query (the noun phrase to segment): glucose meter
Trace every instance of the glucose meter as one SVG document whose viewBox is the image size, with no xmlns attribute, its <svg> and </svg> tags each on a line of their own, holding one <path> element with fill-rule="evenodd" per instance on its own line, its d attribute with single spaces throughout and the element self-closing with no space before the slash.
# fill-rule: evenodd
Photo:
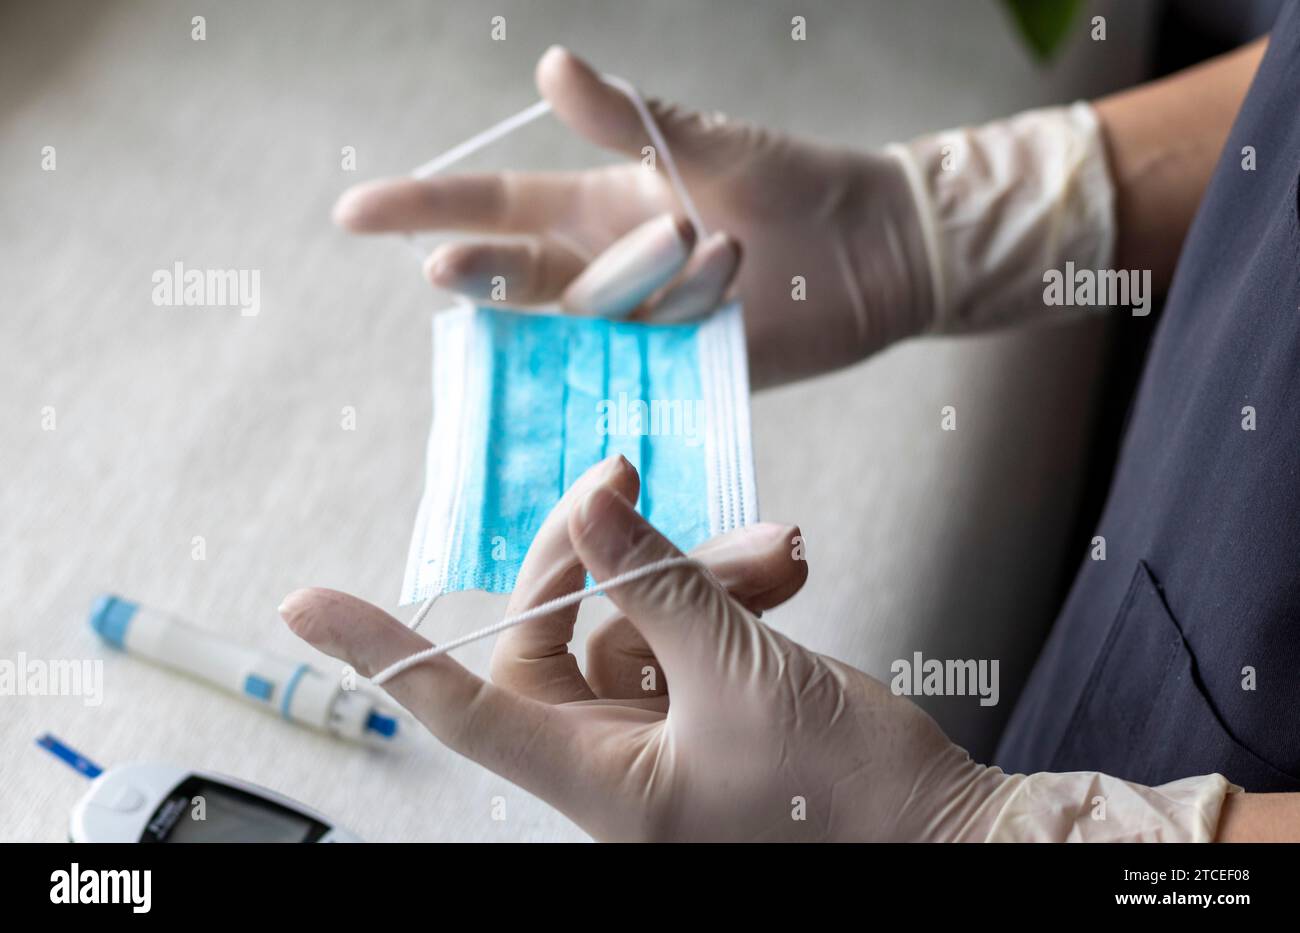
<svg viewBox="0 0 1300 933">
<path fill-rule="evenodd" d="M 318 843 L 361 842 L 360 838 L 333 823 L 323 815 L 269 789 L 224 775 L 191 770 L 164 763 L 133 763 L 112 768 L 100 774 L 72 811 L 70 833 L 72 842 L 201 842 Z"/>
<path fill-rule="evenodd" d="M 72 811 L 69 834 L 71 842 L 197 842 L 336 843 L 364 841 L 320 813 L 270 789 L 224 775 L 193 770 L 164 763 L 131 763 L 104 770 L 48 733 L 36 743 L 93 782 Z"/>
</svg>

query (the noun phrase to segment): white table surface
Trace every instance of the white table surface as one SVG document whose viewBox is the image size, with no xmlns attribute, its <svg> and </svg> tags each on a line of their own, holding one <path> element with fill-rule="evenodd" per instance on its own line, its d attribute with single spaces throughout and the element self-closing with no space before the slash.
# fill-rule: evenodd
<svg viewBox="0 0 1300 933">
<path fill-rule="evenodd" d="M 429 416 L 429 314 L 435 303 L 407 250 L 391 240 L 349 238 L 328 224 L 331 201 L 351 181 L 403 171 L 533 100 L 532 65 L 545 46 L 560 40 L 655 93 L 850 145 L 873 145 L 931 128 L 1093 93 L 1136 75 L 1147 24 L 1140 5 L 1109 2 L 1110 46 L 1076 43 L 1047 71 L 1032 66 L 993 2 L 496 2 L 489 11 L 507 16 L 507 42 L 491 43 L 483 4 L 222 3 L 25 3 L 0 6 L 0 506 L 0 659 L 104 659 L 103 703 L 89 708 L 80 697 L 0 697 L 0 840 L 60 840 L 83 780 L 33 745 L 48 730 L 104 764 L 152 757 L 235 774 L 301 798 L 374 840 L 580 840 L 584 833 L 539 801 L 417 734 L 400 750 L 373 753 L 296 728 L 213 690 L 102 647 L 84 621 L 95 595 L 110 589 L 291 658 L 329 664 L 288 632 L 274 611 L 284 593 L 307 584 L 349 590 L 393 610 L 421 485 Z M 894 656 L 1001 657 L 1004 687 L 1023 675 L 1053 608 L 1049 571 L 1063 552 L 1085 429 L 1097 331 L 1088 327 L 903 346 L 851 371 L 760 397 L 753 408 L 763 515 L 803 524 L 813 573 L 806 591 L 768 621 L 814 647 L 883 675 Z M 153 306 L 151 274 L 179 260 L 188 267 L 260 269 L 262 313 Z M 578 166 L 607 158 L 550 126 L 533 128 L 480 158 L 481 166 Z M 445 600 L 430 627 L 433 633 L 465 632 L 498 617 L 504 600 L 473 593 Z M 986 751 L 1009 706 L 988 711 L 968 703 L 934 707 L 953 734 Z M 937 430 L 943 404 L 960 405 L 960 431 Z M 789 40 L 792 13 L 809 16 L 808 42 Z M 207 41 L 191 41 L 190 16 L 206 7 Z M 482 672 L 490 646 L 480 642 L 461 656 Z M 358 172 L 340 170 L 340 149 L 356 146 Z M 57 171 L 40 170 L 43 146 L 56 147 Z M 340 429 L 342 407 L 356 407 L 356 431 Z M 206 539 L 206 560 L 191 559 L 193 537 Z M 506 798 L 506 820 L 490 818 L 496 796 Z M 54 407 L 57 429 L 42 430 L 45 408 Z M 579 636 L 601 609 L 587 606 Z"/>
</svg>

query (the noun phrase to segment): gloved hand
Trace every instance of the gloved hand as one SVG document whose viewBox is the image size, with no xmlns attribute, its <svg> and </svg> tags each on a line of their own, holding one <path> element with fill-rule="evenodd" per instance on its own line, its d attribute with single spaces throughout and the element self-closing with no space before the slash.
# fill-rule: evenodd
<svg viewBox="0 0 1300 933">
<path fill-rule="evenodd" d="M 983 126 L 934 134 L 875 153 L 823 147 L 713 114 L 700 114 L 651 100 L 648 105 L 706 223 L 718 232 L 699 243 L 678 211 L 665 171 L 647 171 L 642 163 L 649 141 L 631 103 L 570 52 L 553 47 L 537 67 L 537 84 L 559 118 L 582 137 L 635 159 L 633 163 L 574 173 L 503 173 L 381 180 L 349 189 L 334 208 L 337 221 L 355 232 L 450 230 L 510 237 L 443 244 L 430 255 L 424 269 L 433 284 L 488 301 L 497 275 L 505 278 L 509 305 L 560 303 L 569 312 L 677 322 L 713 310 L 730 291 L 738 291 L 745 308 L 751 378 L 758 387 L 809 376 L 855 362 L 890 343 L 917 333 L 971 331 L 1065 312 L 1043 307 L 1043 274 L 1070 261 L 1083 270 L 1108 268 L 1115 246 L 1114 196 L 1100 124 L 1088 104 L 1035 110 Z"/>
<path fill-rule="evenodd" d="M 410 669 L 386 683 L 386 689 L 447 745 L 552 804 L 597 839 L 768 840 L 1209 839 L 1228 785 L 1220 776 L 1191 778 L 1153 790 L 1093 773 L 1010 776 L 971 761 L 921 709 L 852 667 L 806 650 L 759 621 L 753 612 L 775 606 L 797 591 L 806 576 L 804 563 L 791 557 L 797 529 L 758 524 L 718 539 L 696 553 L 699 566 L 681 566 L 616 587 L 608 594 L 621 611 L 589 641 L 587 677 L 567 649 L 577 611 L 568 608 L 510 631 L 496 646 L 489 685 L 445 655 Z M 582 586 L 584 567 L 599 581 L 679 553 L 633 510 L 638 477 L 621 457 L 597 465 L 575 484 L 546 522 L 531 548 L 509 611 L 517 613 Z M 332 590 L 301 590 L 288 595 L 280 611 L 295 633 L 368 677 L 429 643 L 374 606 Z M 1095 819 L 1101 797 L 1105 819 Z"/>
<path fill-rule="evenodd" d="M 930 321 L 930 276 L 912 194 L 899 161 L 886 155 L 826 148 L 712 114 L 700 114 L 651 100 L 649 106 L 698 209 L 715 234 L 696 244 L 687 227 L 653 279 L 639 283 L 650 295 L 636 317 L 676 322 L 714 309 L 732 284 L 742 243 L 746 259 L 736 284 L 745 307 L 751 377 L 761 387 L 850 364 L 888 343 L 923 329 Z M 487 300 L 494 276 L 504 276 L 510 306 L 561 302 L 570 312 L 607 314 L 610 283 L 622 279 L 629 254 L 672 235 L 677 207 L 665 170 L 647 171 L 641 162 L 648 139 L 631 103 L 570 52 L 554 47 L 537 64 L 537 84 L 559 118 L 583 138 L 633 158 L 634 162 L 573 173 L 511 172 L 381 180 L 346 191 L 335 208 L 337 222 L 356 232 L 451 230 L 513 237 L 443 244 L 430 255 L 424 269 L 435 285 Z M 796 276 L 802 279 L 807 300 L 793 300 Z M 613 246 L 615 255 L 587 265 Z"/>
</svg>

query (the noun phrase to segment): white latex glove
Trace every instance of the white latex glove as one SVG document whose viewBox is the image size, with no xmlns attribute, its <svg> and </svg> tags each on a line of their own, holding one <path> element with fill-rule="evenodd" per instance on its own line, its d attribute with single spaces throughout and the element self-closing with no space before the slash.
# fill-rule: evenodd
<svg viewBox="0 0 1300 933">
<path fill-rule="evenodd" d="M 761 387 L 851 364 L 897 339 L 922 331 L 929 323 L 930 276 L 911 191 L 898 161 L 885 155 L 823 146 L 722 116 L 646 101 L 711 235 L 698 241 L 690 231 L 673 247 L 662 244 L 681 212 L 665 170 L 643 166 L 649 140 L 632 104 L 569 51 L 553 47 L 537 63 L 537 85 L 558 118 L 579 135 L 631 160 L 582 172 L 503 172 L 378 180 L 353 187 L 338 200 L 334 218 L 349 230 L 366 233 L 428 230 L 464 232 L 472 238 L 439 246 L 428 258 L 424 271 L 434 285 L 492 301 L 495 277 L 503 277 L 510 306 L 559 303 L 569 313 L 621 316 L 633 305 L 639 319 L 678 321 L 715 309 L 733 287 L 744 302 L 752 379 Z M 655 275 L 630 277 L 624 267 L 637 249 L 658 250 L 667 262 L 651 262 Z M 620 282 L 653 294 L 628 296 Z"/>
<path fill-rule="evenodd" d="M 1064 312 L 1043 307 L 1043 272 L 1073 260 L 1078 268 L 1108 268 L 1114 241 L 1113 194 L 1099 125 L 1088 104 L 1031 111 L 980 127 L 947 131 L 873 153 L 827 147 L 714 114 L 694 112 L 651 99 L 648 104 L 700 212 L 715 233 L 700 241 L 684 219 L 665 172 L 643 167 L 648 138 L 630 102 L 572 53 L 553 47 L 537 64 L 537 85 L 559 119 L 591 142 L 626 155 L 631 162 L 579 172 L 506 172 L 379 180 L 349 189 L 334 208 L 337 222 L 356 232 L 433 230 L 465 232 L 473 238 L 440 246 L 428 257 L 424 271 L 434 285 L 493 301 L 497 277 L 504 278 L 510 306 L 559 303 L 566 312 L 677 322 L 712 310 L 733 290 L 744 301 L 751 377 L 757 387 L 813 375 L 858 361 L 894 341 L 926 331 L 974 330 Z"/>
<path fill-rule="evenodd" d="M 388 681 L 385 688 L 445 744 L 552 804 L 598 840 L 772 840 L 1209 839 L 1228 785 L 1220 776 L 1193 778 L 1153 790 L 1095 774 L 1009 776 L 971 761 L 920 708 L 859 671 L 796 645 L 757 619 L 751 610 L 775 606 L 797 591 L 805 577 L 804 562 L 792 558 L 796 528 L 758 524 L 717 539 L 695 554 L 701 562 L 619 586 L 608 595 L 624 614 L 608 622 L 589 642 L 587 678 L 567 650 L 576 612 L 568 608 L 510 631 L 498 644 L 489 685 L 445 655 L 413 668 Z M 529 553 L 509 610 L 512 614 L 581 587 L 585 567 L 599 581 L 679 553 L 632 509 L 639 479 L 622 458 L 604 461 L 581 478 L 548 518 Z M 428 642 L 376 607 L 329 590 L 301 590 L 288 595 L 280 611 L 297 635 L 368 676 L 427 646 Z M 1105 820 L 1095 820 L 1097 797 L 1105 798 Z"/>
</svg>

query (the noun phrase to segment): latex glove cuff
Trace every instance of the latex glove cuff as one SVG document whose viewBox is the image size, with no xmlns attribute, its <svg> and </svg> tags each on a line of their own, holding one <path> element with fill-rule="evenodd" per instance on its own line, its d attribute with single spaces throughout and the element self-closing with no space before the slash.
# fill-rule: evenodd
<svg viewBox="0 0 1300 933">
<path fill-rule="evenodd" d="M 996 789 L 958 832 L 959 841 L 1016 842 L 1213 842 L 1225 796 L 1243 790 L 1217 774 L 1189 777 L 1151 788 L 1095 772 L 1041 773 L 1026 775 L 1005 775 Z"/>
<path fill-rule="evenodd" d="M 1080 101 L 1070 106 L 1034 110 L 978 127 L 953 129 L 885 149 L 903 168 L 916 208 L 930 274 L 933 309 L 930 331 L 942 333 L 969 331 L 1017 322 L 1044 312 L 1043 273 L 1072 261 L 1077 269 L 1108 270 L 1113 258 L 1115 237 L 1114 189 L 1106 159 L 1103 132 L 1092 106 Z"/>
</svg>

